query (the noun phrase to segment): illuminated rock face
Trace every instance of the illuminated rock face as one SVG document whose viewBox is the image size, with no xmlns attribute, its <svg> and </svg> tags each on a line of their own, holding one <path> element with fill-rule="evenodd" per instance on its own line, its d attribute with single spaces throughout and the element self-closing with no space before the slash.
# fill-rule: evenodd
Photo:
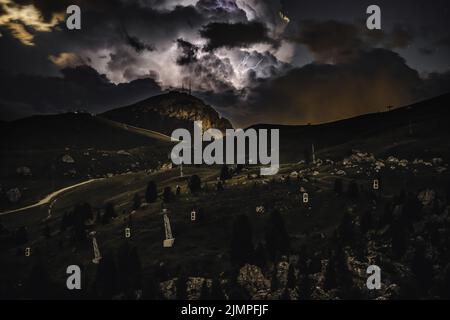
<svg viewBox="0 0 450 320">
<path fill-rule="evenodd" d="M 112 110 L 105 113 L 102 116 L 118 122 L 126 123 L 135 126 L 156 131 L 170 135 L 172 131 L 178 128 L 184 128 L 191 130 L 193 121 L 202 121 L 204 130 L 211 128 L 216 128 L 223 131 L 232 127 L 231 123 L 225 118 L 221 118 L 217 112 L 210 106 L 204 103 L 202 100 L 184 92 L 170 91 L 170 92 L 141 101 L 132 105 Z"/>
</svg>

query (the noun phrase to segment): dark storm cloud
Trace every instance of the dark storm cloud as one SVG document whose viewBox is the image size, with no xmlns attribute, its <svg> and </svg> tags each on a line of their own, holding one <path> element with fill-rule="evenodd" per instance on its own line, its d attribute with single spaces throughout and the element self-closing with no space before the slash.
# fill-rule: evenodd
<svg viewBox="0 0 450 320">
<path fill-rule="evenodd" d="M 403 48 L 407 47 L 412 44 L 413 40 L 415 39 L 415 35 L 412 27 L 411 26 L 396 24 L 388 36 L 386 40 L 386 43 L 387 47 L 394 48 Z"/>
<path fill-rule="evenodd" d="M 352 24 L 335 21 L 315 21 L 309 20 L 302 23 L 299 32 L 295 31 L 287 35 L 288 39 L 305 45 L 314 55 L 316 60 L 326 62 L 330 60 L 336 60 L 342 57 L 350 54 L 362 48 L 364 43 L 358 28 Z"/>
<path fill-rule="evenodd" d="M 313 54 L 316 60 L 320 62 L 334 62 L 351 58 L 361 50 L 376 47 L 382 47 L 391 49 L 404 48 L 410 45 L 415 38 L 413 29 L 409 26 L 397 24 L 390 30 L 369 30 L 362 24 L 360 25 L 353 23 L 331 20 L 323 21 L 305 20 L 295 28 L 291 29 L 286 32 L 286 37 L 288 40 L 300 43 L 306 46 Z"/>
<path fill-rule="evenodd" d="M 419 48 L 419 52 L 424 55 L 427 56 L 431 55 L 435 53 L 435 49 L 426 47 L 422 47 L 424 48 Z"/>
<path fill-rule="evenodd" d="M 262 43 L 267 43 L 275 45 L 276 41 L 270 38 L 268 34 L 268 29 L 264 24 L 259 22 L 241 23 L 235 23 L 231 24 L 227 23 L 218 23 L 214 22 L 203 26 L 199 34 L 208 41 L 205 50 L 210 51 L 220 48 L 234 48 L 238 47 L 245 48 L 253 44 Z"/>
<path fill-rule="evenodd" d="M 362 51 L 350 61 L 344 63 L 331 65 L 312 63 L 299 68 L 295 68 L 280 77 L 260 82 L 249 94 L 248 102 L 251 107 L 245 120 L 244 125 L 256 122 L 266 122 L 283 123 L 300 124 L 326 122 L 370 112 L 375 112 L 383 110 L 389 105 L 398 106 L 405 105 L 429 94 L 432 87 L 436 94 L 436 84 L 421 79 L 416 71 L 407 66 L 404 59 L 394 52 L 384 49 L 375 49 L 368 51 Z M 449 89 L 447 81 L 433 79 L 441 84 L 440 90 Z"/>
<path fill-rule="evenodd" d="M 178 48 L 181 52 L 176 61 L 179 66 L 190 64 L 193 63 L 197 61 L 197 54 L 199 50 L 199 47 L 191 43 L 180 38 L 178 39 L 177 40 L 177 44 Z"/>
<path fill-rule="evenodd" d="M 138 1 L 108 1 L 104 0 L 96 1 L 63 1 L 59 4 L 54 4 L 60 1 L 30 1 L 22 0 L 22 4 L 28 4 L 32 3 L 40 10 L 50 16 L 62 8 L 64 13 L 68 4 L 77 4 L 81 6 L 82 22 L 81 31 L 71 31 L 66 28 L 64 20 L 50 32 L 33 32 L 35 45 L 31 47 L 26 47 L 16 39 L 11 39 L 11 32 L 5 28 L 2 28 L 2 33 L 10 36 L 9 44 L 2 45 L 6 37 L 0 37 L 0 45 L 7 48 L 0 53 L 5 58 L 0 61 L 0 69 L 10 70 L 18 72 L 41 73 L 43 69 L 49 70 L 45 74 L 55 74 L 56 68 L 47 61 L 49 56 L 65 52 L 74 52 L 80 55 L 103 49 L 114 50 L 124 44 L 133 47 L 138 55 L 146 50 L 160 49 L 164 52 L 164 45 L 171 44 L 182 33 L 198 34 L 197 30 L 206 21 L 203 15 L 193 6 L 182 7 L 177 6 L 170 10 L 163 9 L 159 10 L 143 5 Z M 29 68 L 21 68 L 22 64 L 29 65 Z M 40 67 L 42 63 L 47 64 L 46 68 Z M 14 58 L 15 64 L 9 62 Z"/>
<path fill-rule="evenodd" d="M 158 93 L 162 90 L 156 81 L 150 78 L 141 79 L 118 85 L 113 84 L 103 75 L 98 74 L 94 69 L 85 66 L 61 70 L 64 77 L 48 77 L 28 75 L 13 75 L 0 73 L 0 85 L 2 92 L 0 100 L 1 110 L 0 119 L 11 118 L 23 115 L 24 110 L 33 114 L 44 113 L 54 113 L 80 109 L 96 112 L 128 104 Z"/>
<path fill-rule="evenodd" d="M 124 27 L 123 30 L 124 37 L 128 45 L 134 49 L 137 53 L 139 53 L 145 50 L 152 51 L 156 50 L 155 49 L 152 45 L 145 43 L 137 37 L 135 36 L 130 35 Z"/>
</svg>

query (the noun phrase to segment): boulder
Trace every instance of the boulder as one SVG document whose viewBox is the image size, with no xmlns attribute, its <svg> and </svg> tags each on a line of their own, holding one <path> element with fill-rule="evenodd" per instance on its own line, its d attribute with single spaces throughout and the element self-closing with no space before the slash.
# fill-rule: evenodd
<svg viewBox="0 0 450 320">
<path fill-rule="evenodd" d="M 72 156 L 68 155 L 70 154 L 66 154 L 64 155 L 63 155 L 61 160 L 63 161 L 61 162 L 68 163 L 75 163 L 75 161 Z"/>
<path fill-rule="evenodd" d="M 252 296 L 259 296 L 267 294 L 270 292 L 270 280 L 266 279 L 264 275 L 259 267 L 254 265 L 246 264 L 240 269 L 239 274 L 237 278 L 238 283 Z"/>
<path fill-rule="evenodd" d="M 11 203 L 15 203 L 19 201 L 22 195 L 19 189 L 17 188 L 13 188 L 9 190 L 6 193 L 8 199 Z"/>
<path fill-rule="evenodd" d="M 31 176 L 31 169 L 29 167 L 23 166 L 22 167 L 18 167 L 16 170 L 17 174 L 25 176 Z"/>
</svg>

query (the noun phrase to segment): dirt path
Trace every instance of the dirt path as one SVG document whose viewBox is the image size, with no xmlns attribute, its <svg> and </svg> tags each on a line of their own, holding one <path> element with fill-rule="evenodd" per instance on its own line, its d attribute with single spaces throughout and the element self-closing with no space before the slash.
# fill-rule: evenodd
<svg viewBox="0 0 450 320">
<path fill-rule="evenodd" d="M 48 195 L 44 198 L 37 202 L 37 203 L 20 208 L 2 212 L 0 212 L 0 216 L 12 213 L 15 213 L 33 208 L 42 206 L 50 203 L 54 200 L 60 195 L 66 192 L 81 186 L 89 184 L 95 181 L 99 181 L 105 179 L 103 178 L 99 178 L 95 179 L 92 179 L 72 185 L 58 190 Z"/>
</svg>

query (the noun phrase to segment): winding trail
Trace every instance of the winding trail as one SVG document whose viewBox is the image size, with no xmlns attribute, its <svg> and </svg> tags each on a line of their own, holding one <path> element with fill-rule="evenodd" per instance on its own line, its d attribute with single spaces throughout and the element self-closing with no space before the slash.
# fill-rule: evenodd
<svg viewBox="0 0 450 320">
<path fill-rule="evenodd" d="M 127 131 L 131 132 L 154 139 L 166 142 L 174 143 L 180 140 L 173 139 L 169 136 L 152 130 L 141 128 L 118 122 L 111 120 L 98 116 L 93 116 L 98 120 L 105 123 L 110 126 L 123 129 Z M 98 178 L 96 179 L 92 179 L 69 186 L 56 191 L 48 195 L 37 203 L 20 208 L 6 211 L 0 212 L 0 216 L 12 213 L 14 213 L 45 205 L 50 203 L 50 210 L 53 205 L 52 201 L 56 201 L 57 197 L 62 194 L 66 192 L 81 186 L 91 183 L 95 181 L 100 181 L 106 178 Z"/>
<path fill-rule="evenodd" d="M 37 203 L 20 208 L 2 212 L 0 212 L 0 216 L 12 213 L 14 213 L 26 210 L 33 208 L 42 206 L 48 204 L 57 197 L 62 194 L 66 192 L 81 186 L 89 184 L 95 181 L 99 181 L 105 179 L 103 178 L 98 178 L 96 179 L 92 179 L 72 185 L 58 190 L 48 195 L 44 198 L 37 202 Z"/>
</svg>

